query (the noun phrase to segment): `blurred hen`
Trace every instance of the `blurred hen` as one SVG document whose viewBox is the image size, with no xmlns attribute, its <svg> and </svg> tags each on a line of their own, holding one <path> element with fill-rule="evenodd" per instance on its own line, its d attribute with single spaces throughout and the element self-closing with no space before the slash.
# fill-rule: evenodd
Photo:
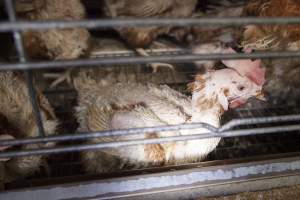
<svg viewBox="0 0 300 200">
<path fill-rule="evenodd" d="M 38 130 L 32 108 L 26 85 L 22 77 L 11 72 L 0 72 L 0 89 L 1 93 L 0 98 L 0 127 L 2 138 L 18 138 L 16 139 L 35 137 L 39 136 Z M 27 157 L 19 157 L 13 158 L 5 162 L 1 162 L 0 181 L 7 182 L 32 175 L 36 172 L 38 172 L 45 163 L 43 156 L 29 156 Z M 37 99 L 46 135 L 54 134 L 57 124 L 56 116 L 47 99 L 37 90 Z M 28 149 L 45 147 L 51 145 L 49 142 L 45 144 L 29 144 L 18 147 L 24 150 Z"/>
<path fill-rule="evenodd" d="M 33 58 L 68 59 L 72 59 L 77 58 L 85 54 L 89 46 L 89 32 L 83 28 L 70 28 L 68 29 L 54 29 L 39 31 L 27 31 L 22 33 L 25 48 L 29 57 Z M 85 18 L 85 10 L 80 0 L 16 0 L 15 5 L 18 17 L 24 20 L 36 20 L 40 21 L 55 20 L 79 20 Z"/>
<path fill-rule="evenodd" d="M 145 18 L 155 17 L 164 18 L 181 18 L 188 17 L 192 16 L 194 10 L 197 3 L 197 0 L 156 0 L 105 0 L 104 7 L 104 12 L 107 17 L 116 18 L 130 18 L 134 17 Z M 131 46 L 136 47 L 145 47 L 150 44 L 154 39 L 160 35 L 167 34 L 173 32 L 179 40 L 185 35 L 182 31 L 184 29 L 178 30 L 174 27 L 166 27 L 168 26 L 161 27 L 153 26 L 151 27 L 132 27 L 118 28 L 117 30 L 123 39 L 125 39 Z"/>
<path fill-rule="evenodd" d="M 243 37 L 242 45 L 247 48 L 262 50 L 268 49 L 275 50 L 299 50 L 300 44 L 300 25 L 247 25 Z M 293 17 L 300 16 L 300 1 L 296 0 L 252 0 L 244 7 L 243 14 L 246 16 L 269 17 Z"/>
<path fill-rule="evenodd" d="M 285 50 L 296 51 L 300 49 L 300 25 L 290 24 L 292 25 L 249 25 L 245 27 L 241 44 L 244 48 L 248 48 L 258 50 Z M 289 99 L 289 103 L 292 103 L 295 95 L 299 94 L 298 84 L 299 86 L 300 62 L 299 58 L 289 58 L 287 59 L 265 59 L 263 64 L 267 67 L 268 78 L 264 89 L 270 99 L 274 100 L 274 102 L 283 102 L 287 103 L 285 99 Z M 296 0 L 252 0 L 243 8 L 243 16 L 269 17 L 296 17 L 300 16 L 300 1 Z"/>
</svg>

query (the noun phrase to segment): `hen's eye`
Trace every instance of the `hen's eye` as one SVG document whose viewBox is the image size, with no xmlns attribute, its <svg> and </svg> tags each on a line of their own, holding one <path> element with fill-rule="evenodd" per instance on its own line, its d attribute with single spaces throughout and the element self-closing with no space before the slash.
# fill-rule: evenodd
<svg viewBox="0 0 300 200">
<path fill-rule="evenodd" d="M 240 85 L 239 84 L 238 89 L 240 91 L 242 91 L 246 88 L 244 86 Z"/>
</svg>

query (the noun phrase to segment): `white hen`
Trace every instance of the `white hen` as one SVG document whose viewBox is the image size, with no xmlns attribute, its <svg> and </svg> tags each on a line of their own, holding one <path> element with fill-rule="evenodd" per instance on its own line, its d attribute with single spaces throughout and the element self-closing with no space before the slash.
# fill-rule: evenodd
<svg viewBox="0 0 300 200">
<path fill-rule="evenodd" d="M 213 71 L 206 74 L 196 76 L 195 81 L 188 86 L 192 91 L 192 99 L 174 90 L 165 85 L 159 86 L 151 84 L 144 85 L 135 83 L 120 83 L 108 86 L 103 86 L 100 81 L 93 80 L 83 72 L 75 79 L 75 86 L 79 93 L 78 100 L 77 115 L 80 126 L 80 131 L 99 131 L 106 130 L 156 126 L 198 122 L 204 122 L 216 127 L 220 126 L 220 118 L 226 109 L 236 107 L 252 96 L 260 96 L 262 87 L 245 76 L 241 76 L 238 72 L 232 69 L 221 69 L 223 70 Z M 88 151 L 81 154 L 83 162 L 87 171 L 94 173 L 99 173 L 112 171 L 132 167 L 134 168 L 165 164 L 174 164 L 198 161 L 202 159 L 217 146 L 221 138 L 211 138 L 209 139 L 195 140 L 180 142 L 173 142 L 161 144 L 138 145 L 122 147 L 117 149 L 113 148 L 102 149 L 97 151 Z M 162 137 L 184 135 L 207 132 L 206 128 L 197 130 L 162 132 L 157 132 L 150 134 L 144 134 L 92 139 L 87 142 L 92 143 Z"/>
</svg>

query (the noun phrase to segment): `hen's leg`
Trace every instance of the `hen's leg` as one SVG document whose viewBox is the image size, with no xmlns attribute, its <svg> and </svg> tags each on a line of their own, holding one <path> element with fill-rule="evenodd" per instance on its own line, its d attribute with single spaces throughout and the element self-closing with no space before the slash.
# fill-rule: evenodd
<svg viewBox="0 0 300 200">
<path fill-rule="evenodd" d="M 153 71 L 153 73 L 156 73 L 159 67 L 165 67 L 169 68 L 173 71 L 175 70 L 173 65 L 167 63 L 163 63 L 155 62 L 156 63 L 151 63 L 150 66 L 152 67 Z M 150 55 L 142 48 L 137 48 L 136 51 L 138 53 L 143 56 L 149 57 L 148 56 Z"/>
</svg>

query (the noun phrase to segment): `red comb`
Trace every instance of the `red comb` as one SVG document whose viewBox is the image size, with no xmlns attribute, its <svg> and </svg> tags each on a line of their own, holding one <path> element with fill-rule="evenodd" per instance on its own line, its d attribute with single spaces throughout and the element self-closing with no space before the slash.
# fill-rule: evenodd
<svg viewBox="0 0 300 200">
<path fill-rule="evenodd" d="M 250 59 L 243 59 L 241 60 L 222 60 L 222 63 L 228 67 L 234 69 L 240 74 L 247 77 L 258 85 L 263 85 L 265 81 L 265 69 L 263 68 L 261 68 L 261 61 L 260 59 L 253 61 Z M 232 48 L 228 48 L 223 51 L 225 53 L 237 53 Z M 247 49 L 246 52 L 249 52 Z"/>
</svg>

